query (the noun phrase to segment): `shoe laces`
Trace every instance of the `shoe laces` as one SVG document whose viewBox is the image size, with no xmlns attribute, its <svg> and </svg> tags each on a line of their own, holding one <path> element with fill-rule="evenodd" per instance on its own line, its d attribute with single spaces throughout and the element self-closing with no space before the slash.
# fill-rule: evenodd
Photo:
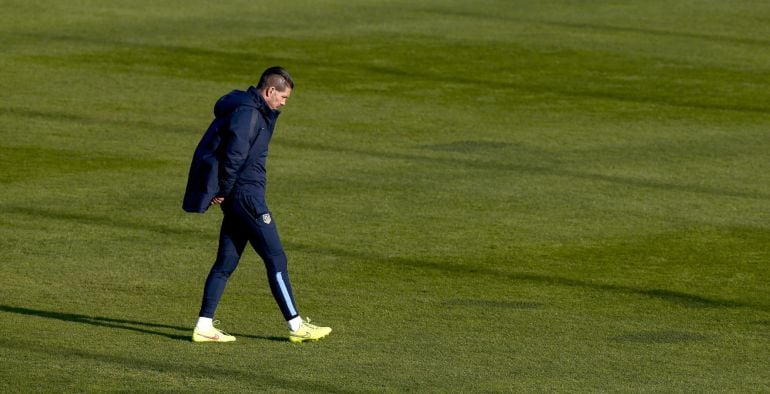
<svg viewBox="0 0 770 394">
<path fill-rule="evenodd" d="M 305 318 L 305 321 L 302 322 L 303 325 L 310 329 L 317 329 L 318 327 L 318 326 L 311 324 L 310 321 L 311 321 L 310 318 Z"/>
<path fill-rule="evenodd" d="M 228 334 L 222 330 L 216 327 L 218 325 L 221 323 L 220 320 L 214 320 L 212 323 L 213 328 L 217 331 L 224 335 L 228 335 L 229 337 L 229 334 Z"/>
</svg>

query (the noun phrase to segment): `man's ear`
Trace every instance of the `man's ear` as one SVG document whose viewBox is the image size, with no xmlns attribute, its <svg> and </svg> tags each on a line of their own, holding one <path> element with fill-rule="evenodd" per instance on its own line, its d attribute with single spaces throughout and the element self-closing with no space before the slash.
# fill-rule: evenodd
<svg viewBox="0 0 770 394">
<path fill-rule="evenodd" d="M 276 88 L 271 86 L 272 87 L 268 87 L 266 91 L 266 95 L 267 97 L 271 97 L 274 93 L 276 90 Z"/>
</svg>

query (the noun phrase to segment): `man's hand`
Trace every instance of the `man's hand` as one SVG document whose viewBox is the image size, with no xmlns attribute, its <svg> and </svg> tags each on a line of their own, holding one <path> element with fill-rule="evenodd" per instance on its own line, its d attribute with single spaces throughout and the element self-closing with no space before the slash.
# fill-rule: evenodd
<svg viewBox="0 0 770 394">
<path fill-rule="evenodd" d="M 211 200 L 210 205 L 219 205 L 224 202 L 224 197 L 220 196 L 216 196 Z"/>
</svg>

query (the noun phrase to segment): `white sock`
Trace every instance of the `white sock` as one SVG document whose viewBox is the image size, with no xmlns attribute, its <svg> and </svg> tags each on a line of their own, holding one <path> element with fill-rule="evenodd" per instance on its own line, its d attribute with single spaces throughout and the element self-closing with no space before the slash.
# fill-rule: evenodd
<svg viewBox="0 0 770 394">
<path fill-rule="evenodd" d="M 201 329 L 209 329 L 213 327 L 213 318 L 199 317 L 196 326 L 196 328 Z"/>
<path fill-rule="evenodd" d="M 290 331 L 296 331 L 300 328 L 302 320 L 300 316 L 296 316 L 296 317 L 288 321 L 287 320 L 287 325 Z"/>
</svg>

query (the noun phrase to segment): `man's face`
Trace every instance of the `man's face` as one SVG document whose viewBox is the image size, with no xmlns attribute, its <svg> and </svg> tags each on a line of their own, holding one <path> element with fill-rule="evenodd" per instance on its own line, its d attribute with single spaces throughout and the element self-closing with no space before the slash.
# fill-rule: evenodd
<svg viewBox="0 0 770 394">
<path fill-rule="evenodd" d="M 276 110 L 285 105 L 287 100 L 291 94 L 292 88 L 288 87 L 283 91 L 279 91 L 274 87 L 268 87 L 263 93 L 263 97 L 268 105 L 271 109 Z"/>
</svg>

